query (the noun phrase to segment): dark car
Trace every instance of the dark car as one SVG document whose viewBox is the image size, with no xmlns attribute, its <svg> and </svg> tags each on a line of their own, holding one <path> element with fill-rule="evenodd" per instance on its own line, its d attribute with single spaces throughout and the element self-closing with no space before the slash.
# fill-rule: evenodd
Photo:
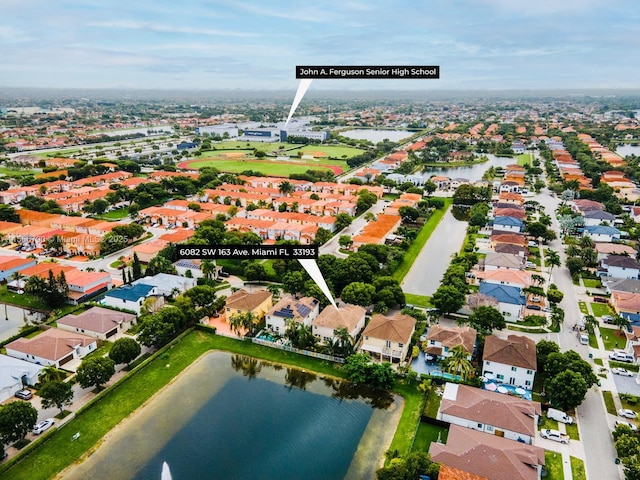
<svg viewBox="0 0 640 480">
<path fill-rule="evenodd" d="M 541 306 L 539 305 L 529 305 L 527 308 L 531 310 L 535 310 L 539 311 L 542 310 Z"/>
<path fill-rule="evenodd" d="M 219 271 L 218 275 L 221 277 L 226 278 L 230 276 L 231 275 L 227 272 L 221 271 Z"/>
<path fill-rule="evenodd" d="M 608 303 L 608 299 L 600 297 L 594 297 L 594 302 L 599 303 Z"/>
</svg>

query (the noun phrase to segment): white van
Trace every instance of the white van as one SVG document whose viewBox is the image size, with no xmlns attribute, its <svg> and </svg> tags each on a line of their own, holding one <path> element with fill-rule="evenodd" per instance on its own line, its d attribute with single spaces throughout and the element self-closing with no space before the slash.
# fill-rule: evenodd
<svg viewBox="0 0 640 480">
<path fill-rule="evenodd" d="M 580 333 L 578 334 L 579 342 L 584 345 L 588 345 L 589 343 L 589 337 L 587 333 Z"/>
<path fill-rule="evenodd" d="M 614 352 L 609 355 L 609 359 L 611 360 L 628 363 L 634 363 L 634 356 L 625 351 L 620 349 L 615 349 L 612 351 Z"/>
<path fill-rule="evenodd" d="M 547 418 L 553 419 L 559 422 L 567 424 L 573 424 L 573 418 L 564 412 L 560 410 L 549 408 L 547 412 Z"/>
</svg>

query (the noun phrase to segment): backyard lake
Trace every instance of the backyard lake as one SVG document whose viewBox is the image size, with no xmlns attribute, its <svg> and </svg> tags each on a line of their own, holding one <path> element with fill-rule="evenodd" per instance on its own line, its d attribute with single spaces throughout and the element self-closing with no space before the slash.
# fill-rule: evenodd
<svg viewBox="0 0 640 480">
<path fill-rule="evenodd" d="M 213 352 L 204 355 L 167 387 L 112 431 L 95 451 L 81 463 L 66 470 L 60 477 L 67 479 L 160 479 L 163 461 L 169 465 L 173 479 L 200 478 L 233 479 L 338 479 L 343 478 L 364 479 L 373 478 L 389 445 L 401 413 L 401 400 L 389 394 L 353 388 L 349 383 L 285 366 L 224 352 Z"/>
</svg>

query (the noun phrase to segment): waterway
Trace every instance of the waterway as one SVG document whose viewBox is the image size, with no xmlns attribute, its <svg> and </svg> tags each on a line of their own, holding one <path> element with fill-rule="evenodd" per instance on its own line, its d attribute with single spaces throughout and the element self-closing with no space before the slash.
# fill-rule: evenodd
<svg viewBox="0 0 640 480">
<path fill-rule="evenodd" d="M 413 132 L 405 130 L 388 130 L 366 129 L 354 129 L 352 130 L 348 130 L 340 133 L 340 135 L 349 138 L 360 140 L 368 140 L 374 143 L 382 142 L 383 140 L 387 139 L 393 142 L 399 142 L 414 135 L 417 132 Z"/>
<path fill-rule="evenodd" d="M 167 462 L 175 479 L 213 478 L 218 479 L 365 479 L 374 478 L 395 429 L 401 411 L 400 401 L 389 394 L 358 390 L 339 380 L 317 376 L 304 371 L 225 352 L 213 352 L 203 356 L 170 385 L 111 432 L 96 451 L 80 464 L 71 468 L 61 476 L 66 479 L 159 479 L 163 462 Z"/>
<path fill-rule="evenodd" d="M 637 156 L 640 156 L 640 146 L 635 146 L 627 144 L 623 145 L 621 145 L 616 148 L 615 152 L 623 157 L 634 154 Z"/>
<path fill-rule="evenodd" d="M 511 157 L 499 157 L 492 154 L 484 154 L 488 157 L 488 161 L 466 166 L 452 167 L 448 166 L 438 167 L 429 167 L 421 173 L 425 178 L 429 178 L 434 175 L 441 176 L 445 176 L 451 178 L 462 178 L 467 179 L 473 182 L 481 180 L 485 172 L 491 167 L 504 167 L 510 164 L 516 163 L 516 159 Z"/>
</svg>

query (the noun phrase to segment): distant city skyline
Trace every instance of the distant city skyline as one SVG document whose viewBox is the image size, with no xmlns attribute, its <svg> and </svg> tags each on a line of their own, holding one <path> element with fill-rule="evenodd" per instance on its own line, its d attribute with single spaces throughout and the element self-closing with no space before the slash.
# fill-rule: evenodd
<svg viewBox="0 0 640 480">
<path fill-rule="evenodd" d="M 640 65 L 635 60 L 640 44 L 640 10 L 633 2 L 594 0 L 541 0 L 529 3 L 506 0 L 434 0 L 427 2 L 401 1 L 323 0 L 316 2 L 196 0 L 187 3 L 159 0 L 97 2 L 92 0 L 4 0 L 0 25 L 0 87 L 72 88 L 295 90 L 298 82 L 295 78 L 295 65 L 440 65 L 440 80 L 315 80 L 310 90 L 400 90 L 621 89 L 638 88 Z"/>
</svg>

